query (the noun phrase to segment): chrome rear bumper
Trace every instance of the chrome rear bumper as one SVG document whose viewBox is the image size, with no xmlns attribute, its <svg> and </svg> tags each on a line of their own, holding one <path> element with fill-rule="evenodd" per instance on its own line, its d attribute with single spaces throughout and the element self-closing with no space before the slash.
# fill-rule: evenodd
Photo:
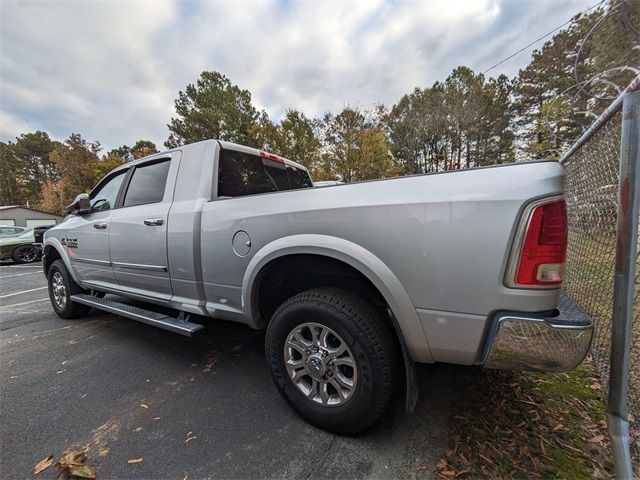
<svg viewBox="0 0 640 480">
<path fill-rule="evenodd" d="M 585 357 L 590 347 L 593 331 L 593 323 L 587 318 L 579 322 L 569 321 L 562 315 L 549 318 L 532 316 L 510 312 L 500 315 L 495 322 L 496 330 L 487 356 L 483 366 L 488 368 L 518 370 L 565 371 L 575 368 Z"/>
</svg>

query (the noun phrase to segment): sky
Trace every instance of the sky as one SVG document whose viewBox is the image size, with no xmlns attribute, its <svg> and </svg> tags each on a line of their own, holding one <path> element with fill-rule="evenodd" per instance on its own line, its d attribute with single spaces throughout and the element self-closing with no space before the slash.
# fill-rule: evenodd
<svg viewBox="0 0 640 480">
<path fill-rule="evenodd" d="M 60 141 L 77 132 L 90 141 L 99 140 L 106 150 L 125 144 L 131 145 L 140 139 L 150 139 L 160 148 L 170 133 L 166 125 L 175 114 L 173 101 L 188 83 L 195 83 L 202 70 L 216 70 L 228 76 L 235 85 L 252 92 L 252 101 L 259 110 L 265 109 L 272 119 L 279 120 L 287 108 L 299 109 L 309 116 L 319 116 L 328 111 L 336 112 L 347 105 L 369 108 L 380 102 L 390 107 L 416 87 L 425 87 L 445 78 L 459 64 L 481 72 L 592 5 L 596 0 L 438 0 L 405 2 L 377 0 L 362 2 L 229 1 L 183 2 L 165 0 L 147 1 L 0 1 L 0 141 L 14 140 L 19 134 L 42 129 Z M 487 74 L 513 76 L 530 61 L 532 47 Z"/>
</svg>

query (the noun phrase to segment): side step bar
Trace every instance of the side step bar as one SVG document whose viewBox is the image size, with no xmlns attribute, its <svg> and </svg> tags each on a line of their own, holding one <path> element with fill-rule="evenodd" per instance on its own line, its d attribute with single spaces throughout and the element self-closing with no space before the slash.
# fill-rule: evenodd
<svg viewBox="0 0 640 480">
<path fill-rule="evenodd" d="M 78 303 L 121 316 L 155 326 L 176 333 L 191 337 L 191 335 L 204 327 L 203 325 L 192 323 L 182 319 L 169 316 L 161 313 L 103 298 L 98 298 L 92 295 L 82 294 L 71 295 L 71 301 Z"/>
</svg>

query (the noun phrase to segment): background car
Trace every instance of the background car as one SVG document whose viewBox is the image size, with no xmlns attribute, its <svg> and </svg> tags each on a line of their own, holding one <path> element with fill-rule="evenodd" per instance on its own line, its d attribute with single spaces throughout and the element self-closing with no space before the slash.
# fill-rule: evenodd
<svg viewBox="0 0 640 480">
<path fill-rule="evenodd" d="M 24 227 L 18 227 L 10 225 L 0 225 L 0 238 L 7 237 L 14 237 L 25 233 L 28 229 Z"/>
<path fill-rule="evenodd" d="M 42 250 L 40 246 L 35 244 L 34 231 L 29 229 L 15 236 L 0 237 L 0 260 L 6 260 L 11 259 L 16 263 L 29 263 L 37 261 L 41 258 Z"/>
</svg>

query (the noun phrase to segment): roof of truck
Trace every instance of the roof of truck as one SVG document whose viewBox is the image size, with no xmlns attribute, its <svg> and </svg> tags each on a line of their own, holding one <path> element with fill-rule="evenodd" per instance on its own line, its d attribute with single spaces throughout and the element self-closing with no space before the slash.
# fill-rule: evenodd
<svg viewBox="0 0 640 480">
<path fill-rule="evenodd" d="M 227 149 L 239 151 L 255 155 L 260 157 L 261 150 L 254 148 L 225 141 L 219 140 L 211 139 L 184 145 L 150 155 L 145 157 L 128 162 L 113 170 L 113 171 L 150 160 L 156 158 L 160 158 L 168 153 L 176 151 L 182 151 L 190 149 L 197 145 L 198 146 L 207 143 L 217 142 L 222 149 Z M 276 155 L 283 160 L 285 164 L 307 171 L 306 167 L 292 160 Z"/>
</svg>

